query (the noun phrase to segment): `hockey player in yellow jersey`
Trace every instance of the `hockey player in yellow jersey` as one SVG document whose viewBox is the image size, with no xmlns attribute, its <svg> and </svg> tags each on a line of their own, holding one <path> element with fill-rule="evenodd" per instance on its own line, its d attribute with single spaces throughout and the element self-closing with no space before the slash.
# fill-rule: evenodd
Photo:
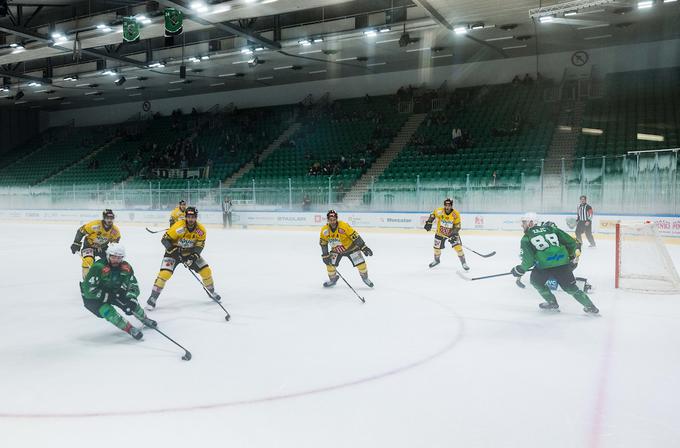
<svg viewBox="0 0 680 448">
<path fill-rule="evenodd" d="M 90 268 L 95 263 L 95 257 L 100 258 L 106 258 L 106 253 L 109 243 L 120 241 L 121 235 L 118 227 L 113 224 L 115 216 L 111 209 L 107 209 L 103 211 L 101 220 L 94 220 L 85 224 L 78 228 L 73 242 L 70 248 L 73 254 L 75 254 L 80 251 L 81 258 L 82 276 L 84 280 Z M 81 241 L 85 238 L 84 243 Z"/>
<path fill-rule="evenodd" d="M 459 232 L 461 228 L 461 218 L 459 212 L 453 208 L 453 201 L 448 197 L 444 202 L 444 207 L 436 208 L 430 215 L 424 226 L 426 231 L 430 231 L 436 218 L 437 221 L 436 232 L 434 238 L 434 261 L 428 265 L 431 268 L 439 264 L 442 249 L 444 249 L 447 239 L 456 252 L 463 268 L 467 271 L 469 268 L 466 261 Z"/>
<path fill-rule="evenodd" d="M 180 200 L 177 207 L 171 211 L 169 222 L 170 228 L 177 222 L 185 219 L 185 213 L 187 208 L 185 200 Z"/>
<path fill-rule="evenodd" d="M 147 303 L 151 308 L 155 308 L 157 300 L 167 281 L 171 278 L 178 263 L 182 263 L 188 268 L 199 274 L 206 289 L 215 301 L 220 301 L 221 297 L 215 293 L 211 269 L 201 255 L 204 248 L 207 234 L 205 227 L 197 221 L 198 213 L 195 207 L 186 207 L 185 220 L 180 220 L 167 230 L 161 241 L 165 248 L 165 252 L 160 270 L 156 279 Z"/>
<path fill-rule="evenodd" d="M 375 286 L 369 278 L 366 263 L 363 255 L 372 256 L 373 254 L 372 250 L 368 248 L 362 238 L 350 225 L 345 222 L 338 220 L 337 211 L 331 210 L 327 214 L 327 224 L 322 227 L 320 234 L 320 243 L 322 251 L 322 259 L 326 267 L 329 278 L 329 280 L 323 283 L 324 288 L 333 286 L 337 283 L 339 276 L 336 269 L 342 257 L 348 257 L 352 263 L 358 270 L 363 281 L 367 286 L 371 287 Z"/>
</svg>

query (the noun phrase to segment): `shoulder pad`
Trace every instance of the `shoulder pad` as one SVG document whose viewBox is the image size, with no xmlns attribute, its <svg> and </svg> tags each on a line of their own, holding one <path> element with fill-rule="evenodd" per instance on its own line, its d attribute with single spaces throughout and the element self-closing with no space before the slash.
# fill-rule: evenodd
<svg viewBox="0 0 680 448">
<path fill-rule="evenodd" d="M 122 262 L 120 266 L 121 270 L 127 272 L 132 272 L 132 269 L 128 262 Z"/>
</svg>

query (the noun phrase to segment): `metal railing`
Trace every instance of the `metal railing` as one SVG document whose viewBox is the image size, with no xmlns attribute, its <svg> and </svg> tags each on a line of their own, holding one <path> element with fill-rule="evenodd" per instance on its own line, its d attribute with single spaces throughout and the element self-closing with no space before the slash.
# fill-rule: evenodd
<svg viewBox="0 0 680 448">
<path fill-rule="evenodd" d="M 473 178 L 468 174 L 463 181 L 444 179 L 437 181 L 424 181 L 417 175 L 397 183 L 374 179 L 358 205 L 351 205 L 353 209 L 376 210 L 427 210 L 440 203 L 446 197 L 453 198 L 458 208 L 467 211 L 491 212 L 512 211 L 561 212 L 574 210 L 580 195 L 587 195 L 589 202 L 601 213 L 646 214 L 678 214 L 680 210 L 680 191 L 678 183 L 678 149 L 666 152 L 634 153 L 625 156 L 584 158 L 572 160 L 561 160 L 557 172 L 542 171 L 538 176 L 521 176 L 519 182 L 503 182 L 503 170 L 497 170 L 501 180 Z M 151 181 L 145 186 L 136 183 L 134 188 L 126 188 L 125 184 L 108 184 L 25 187 L 0 187 L 0 206 L 6 209 L 55 209 L 74 208 L 99 209 L 104 206 L 121 209 L 165 210 L 172 207 L 181 199 L 207 210 L 218 210 L 223 199 L 228 197 L 238 207 L 296 210 L 307 209 L 319 210 L 331 207 L 343 208 L 342 202 L 350 185 L 340 187 L 331 176 L 326 180 L 311 185 L 302 178 L 283 179 L 277 187 L 265 186 L 253 178 L 248 187 L 224 188 L 218 182 L 207 188 L 205 181 L 188 180 L 183 188 L 163 188 L 160 183 Z M 541 159 L 536 166 L 545 166 Z"/>
</svg>

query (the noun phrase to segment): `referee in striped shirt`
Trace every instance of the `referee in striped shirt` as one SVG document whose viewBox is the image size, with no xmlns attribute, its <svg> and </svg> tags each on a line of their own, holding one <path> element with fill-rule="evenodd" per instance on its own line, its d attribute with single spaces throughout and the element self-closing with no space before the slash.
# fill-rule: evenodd
<svg viewBox="0 0 680 448">
<path fill-rule="evenodd" d="M 585 233 L 591 247 L 596 247 L 592 232 L 592 225 L 593 209 L 587 202 L 587 197 L 583 194 L 580 198 L 580 203 L 577 209 L 577 222 L 575 232 L 577 241 L 582 244 L 582 236 L 585 231 Z"/>
</svg>

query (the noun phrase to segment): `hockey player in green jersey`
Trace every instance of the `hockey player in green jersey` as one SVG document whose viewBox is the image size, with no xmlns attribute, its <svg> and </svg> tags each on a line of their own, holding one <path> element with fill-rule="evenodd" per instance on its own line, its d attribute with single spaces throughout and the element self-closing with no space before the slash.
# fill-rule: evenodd
<svg viewBox="0 0 680 448">
<path fill-rule="evenodd" d="M 578 262 L 580 254 L 579 243 L 555 225 L 547 225 L 540 223 L 535 213 L 527 213 L 522 218 L 522 226 L 524 230 L 520 251 L 521 263 L 511 270 L 511 274 L 516 277 L 520 277 L 531 268 L 530 282 L 543 298 L 545 302 L 538 305 L 542 309 L 558 310 L 559 306 L 555 297 L 546 284 L 547 279 L 554 278 L 562 289 L 573 297 L 584 306 L 584 312 L 595 314 L 600 313 L 586 293 L 578 289 L 572 270 Z"/>
<path fill-rule="evenodd" d="M 114 307 L 118 307 L 128 315 L 133 315 L 148 327 L 156 327 L 156 322 L 148 318 L 137 300 L 140 291 L 131 265 L 125 261 L 125 249 L 120 243 L 111 243 L 106 252 L 106 259 L 101 259 L 93 264 L 80 286 L 84 306 L 95 315 L 106 320 L 138 340 L 142 338 L 143 334 L 141 330 L 135 327 L 122 316 L 118 312 Z"/>
</svg>

